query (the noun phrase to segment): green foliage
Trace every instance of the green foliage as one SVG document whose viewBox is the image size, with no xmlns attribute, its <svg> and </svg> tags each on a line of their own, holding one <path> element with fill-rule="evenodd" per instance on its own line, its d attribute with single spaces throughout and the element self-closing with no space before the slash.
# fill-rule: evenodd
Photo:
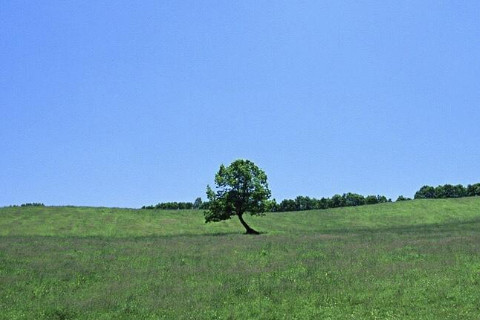
<svg viewBox="0 0 480 320">
<path fill-rule="evenodd" d="M 194 207 L 194 203 L 188 202 L 166 202 L 162 203 L 159 203 L 154 206 L 153 205 L 147 206 L 143 206 L 142 209 L 148 209 L 173 210 L 186 210 L 193 209 Z"/>
<path fill-rule="evenodd" d="M 299 208 L 296 207 L 296 203 L 295 200 L 289 199 L 284 199 L 279 205 L 277 208 L 277 211 L 281 212 L 290 211 L 300 211 Z"/>
<path fill-rule="evenodd" d="M 353 193 L 346 193 L 348 194 L 344 194 L 343 196 L 345 200 L 345 206 L 358 206 L 363 205 L 366 203 L 365 198 L 361 195 Z"/>
<path fill-rule="evenodd" d="M 454 186 L 449 184 L 445 184 L 445 185 L 436 187 L 435 190 L 435 198 L 439 199 L 442 198 L 458 198 L 466 196 L 467 193 L 466 190 L 462 185 L 458 185 Z"/>
<path fill-rule="evenodd" d="M 42 203 L 25 203 L 20 205 L 22 206 L 20 207 L 39 207 L 46 206 Z"/>
<path fill-rule="evenodd" d="M 278 203 L 273 199 L 265 202 L 265 212 L 284 212 L 334 208 L 355 206 L 368 205 L 383 203 L 392 201 L 384 196 L 378 195 L 370 195 L 365 197 L 359 194 L 349 192 L 342 195 L 337 194 L 330 198 L 324 198 L 318 199 L 306 196 L 298 196 L 294 199 L 285 199 Z M 435 187 L 424 185 L 420 190 L 415 193 L 414 199 L 430 199 L 453 198 L 476 196 L 480 196 L 480 183 L 466 186 L 460 185 L 452 185 L 448 184 Z M 203 209 L 205 210 L 209 208 L 209 202 L 201 202 L 201 198 L 197 198 L 194 203 L 179 203 L 175 202 L 161 203 L 154 206 L 145 206 L 141 209 L 163 209 L 167 210 L 180 209 Z M 411 198 L 405 197 L 401 194 L 396 201 L 402 201 L 411 200 Z M 224 220 L 223 218 L 216 221 Z"/>
<path fill-rule="evenodd" d="M 226 167 L 222 164 L 219 170 L 215 176 L 215 191 L 209 186 L 207 186 L 207 197 L 209 201 L 209 208 L 204 212 L 206 222 L 216 222 L 229 219 L 234 215 L 238 216 L 241 220 L 243 225 L 242 216 L 246 211 L 253 215 L 258 215 L 263 213 L 269 204 L 267 201 L 271 194 L 269 189 L 265 172 L 259 168 L 252 162 L 248 160 L 236 160 L 230 166 Z"/>
<path fill-rule="evenodd" d="M 414 198 L 415 199 L 431 199 L 435 198 L 435 188 L 431 186 L 426 185 L 422 187 L 421 186 L 420 190 L 415 193 Z"/>
<path fill-rule="evenodd" d="M 468 185 L 467 187 L 467 191 L 466 189 L 467 195 L 468 196 L 480 196 L 480 183 L 476 183 L 478 184 Z"/>
<path fill-rule="evenodd" d="M 202 197 L 197 197 L 194 202 L 192 206 L 194 210 L 195 209 L 200 209 L 202 207 L 203 203 L 202 199 L 200 198 Z"/>
<path fill-rule="evenodd" d="M 270 199 L 265 201 L 265 211 L 268 212 L 276 212 L 278 209 L 278 205 L 275 199 Z"/>
<path fill-rule="evenodd" d="M 345 198 L 338 194 L 336 194 L 332 197 L 331 202 L 331 206 L 332 208 L 345 207 L 346 205 L 346 203 Z"/>
<path fill-rule="evenodd" d="M 411 200 L 410 198 L 406 197 L 405 197 L 402 195 L 400 195 L 397 199 L 396 201 L 398 202 L 399 201 L 407 201 Z"/>
<path fill-rule="evenodd" d="M 473 196 L 480 196 L 480 183 L 472 185 L 468 185 L 467 188 L 460 184 L 456 185 L 446 184 L 435 187 L 426 185 L 416 192 L 414 198 L 417 199 L 436 199 L 453 198 L 457 198 Z"/>
<path fill-rule="evenodd" d="M 202 197 L 197 197 L 194 202 L 166 202 L 155 204 L 157 205 L 142 206 L 141 209 L 154 210 L 184 210 L 197 209 L 195 210 L 202 209 L 208 209 L 209 203 L 207 202 L 203 202 L 201 198 Z"/>
<path fill-rule="evenodd" d="M 288 199 L 284 199 L 278 204 L 275 202 L 269 206 L 271 212 L 301 211 L 306 210 L 323 209 L 367 205 L 365 204 L 375 204 L 388 202 L 392 202 L 384 196 L 377 195 L 377 196 L 372 195 L 365 197 L 359 194 L 349 192 L 342 195 L 338 194 L 335 195 L 331 198 L 324 198 L 318 199 L 305 196 L 299 196 L 294 199 L 296 200 Z"/>
<path fill-rule="evenodd" d="M 195 210 L 202 209 L 207 209 L 209 204 L 207 203 L 209 202 L 203 202 L 201 198 L 199 197 L 197 198 L 196 198 L 194 202 L 167 202 L 159 203 L 155 205 L 144 206 L 143 205 L 141 209 L 153 210 L 184 210 L 197 209 Z"/>
</svg>

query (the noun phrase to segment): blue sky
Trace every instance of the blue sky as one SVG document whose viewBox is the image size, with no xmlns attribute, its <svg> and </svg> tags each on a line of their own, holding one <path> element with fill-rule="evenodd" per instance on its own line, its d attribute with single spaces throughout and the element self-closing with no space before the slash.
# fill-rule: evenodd
<svg viewBox="0 0 480 320">
<path fill-rule="evenodd" d="M 169 201 L 192 201 L 199 196 L 205 199 L 205 189 L 222 163 L 226 165 L 239 158 L 250 159 L 266 171 L 274 198 L 278 200 L 304 195 L 320 198 L 340 193 L 382 194 L 395 199 L 400 195 L 411 196 L 423 185 L 480 183 L 480 1 L 170 1 L 1 1 L 0 9 L 0 206 L 30 202 L 42 202 L 48 205 L 77 205 L 135 207 Z"/>
</svg>

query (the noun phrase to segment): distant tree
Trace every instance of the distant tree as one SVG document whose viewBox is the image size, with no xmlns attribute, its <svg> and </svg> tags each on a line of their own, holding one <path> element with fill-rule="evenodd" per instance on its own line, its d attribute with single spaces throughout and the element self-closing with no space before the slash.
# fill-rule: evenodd
<svg viewBox="0 0 480 320">
<path fill-rule="evenodd" d="M 421 186 L 420 190 L 415 193 L 414 198 L 415 199 L 431 199 L 435 198 L 435 188 L 431 186 L 426 185 L 422 187 Z"/>
<path fill-rule="evenodd" d="M 445 186 L 440 185 L 434 188 L 434 198 L 438 199 L 445 198 L 449 198 L 452 191 L 452 185 L 446 184 L 448 185 L 443 185 Z"/>
<path fill-rule="evenodd" d="M 178 205 L 178 209 L 181 210 L 189 210 L 193 208 L 193 203 L 189 202 L 179 202 Z"/>
<path fill-rule="evenodd" d="M 378 203 L 378 199 L 377 196 L 373 195 L 368 195 L 365 199 L 365 204 L 376 204 Z"/>
<path fill-rule="evenodd" d="M 387 199 L 385 196 L 377 195 L 377 203 L 384 203 L 391 202 L 391 199 Z"/>
<path fill-rule="evenodd" d="M 295 209 L 298 211 L 306 210 L 310 210 L 314 208 L 314 204 L 311 198 L 307 196 L 297 196 L 295 200 Z"/>
<path fill-rule="evenodd" d="M 236 215 L 246 230 L 246 234 L 258 234 L 260 233 L 253 229 L 243 220 L 243 215 L 247 212 L 253 215 L 258 215 L 263 213 L 266 209 L 267 205 L 267 201 L 270 197 L 271 193 L 268 187 L 267 176 L 264 171 L 259 168 L 252 162 L 248 160 L 236 160 L 230 166 L 226 167 L 222 164 L 218 172 L 215 176 L 215 180 L 216 192 L 209 186 L 207 186 L 207 196 L 209 200 L 209 209 L 205 211 L 205 222 L 213 222 L 227 220 Z"/>
<path fill-rule="evenodd" d="M 208 210 L 210 204 L 209 201 L 205 201 L 200 205 L 199 209 L 204 210 Z"/>
<path fill-rule="evenodd" d="M 332 201 L 328 198 L 326 198 L 322 197 L 321 199 L 317 201 L 317 208 L 320 209 L 329 209 L 327 208 L 331 207 L 330 202 Z"/>
<path fill-rule="evenodd" d="M 467 195 L 467 190 L 463 185 L 459 184 L 454 186 L 453 194 L 455 198 L 466 197 Z"/>
<path fill-rule="evenodd" d="M 443 185 L 440 185 L 435 188 L 434 189 L 434 197 L 438 199 L 443 198 L 458 198 L 463 197 L 468 195 L 468 190 L 462 185 L 460 184 L 456 185 L 447 184 Z"/>
<path fill-rule="evenodd" d="M 279 211 L 279 205 L 277 204 L 276 199 L 270 199 L 272 200 L 267 200 L 266 203 L 265 207 L 265 211 L 270 212 L 275 212 Z"/>
<path fill-rule="evenodd" d="M 279 205 L 279 211 L 285 212 L 288 211 L 296 211 L 296 205 L 295 200 L 289 199 L 283 199 Z"/>
<path fill-rule="evenodd" d="M 200 206 L 201 208 L 203 202 L 202 201 L 201 197 L 197 197 L 194 202 L 192 206 L 194 210 L 195 209 L 200 209 Z"/>
<path fill-rule="evenodd" d="M 30 206 L 37 207 L 41 207 L 46 206 L 42 203 L 25 203 L 20 205 L 22 206 L 20 207 L 32 207 Z"/>
<path fill-rule="evenodd" d="M 480 196 L 480 183 L 476 183 L 478 184 L 469 185 L 467 186 L 466 193 L 467 196 Z"/>
<path fill-rule="evenodd" d="M 345 205 L 348 206 L 357 206 L 364 205 L 365 203 L 365 198 L 361 195 L 349 192 L 349 193 L 344 194 L 343 196 L 345 200 Z"/>
<path fill-rule="evenodd" d="M 402 195 L 401 195 L 397 198 L 396 202 L 403 201 L 407 201 L 412 199 L 409 199 L 411 198 L 405 197 Z"/>
<path fill-rule="evenodd" d="M 152 205 L 146 206 L 142 206 L 142 209 L 147 209 L 168 210 L 185 210 L 192 209 L 193 207 L 193 203 L 189 202 L 166 202 L 162 203 L 159 203 L 154 206 Z"/>
<path fill-rule="evenodd" d="M 331 198 L 331 202 L 330 203 L 332 208 L 343 207 L 345 206 L 345 198 L 342 196 L 338 194 L 336 194 Z"/>
</svg>

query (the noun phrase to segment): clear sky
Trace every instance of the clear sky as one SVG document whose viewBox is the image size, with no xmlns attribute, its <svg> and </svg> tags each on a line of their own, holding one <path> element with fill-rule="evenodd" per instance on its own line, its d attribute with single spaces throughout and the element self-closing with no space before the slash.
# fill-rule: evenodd
<svg viewBox="0 0 480 320">
<path fill-rule="evenodd" d="M 381 194 L 394 199 L 400 195 L 411 196 L 423 185 L 480 183 L 480 1 L 114 1 L 0 1 L 0 206 L 40 201 L 48 205 L 77 205 L 135 207 L 169 201 L 192 201 L 199 196 L 205 199 L 206 184 L 213 184 L 214 175 L 222 163 L 228 165 L 237 158 L 251 159 L 267 173 L 272 194 L 278 201 L 302 195 L 320 198 L 340 193 Z"/>
</svg>

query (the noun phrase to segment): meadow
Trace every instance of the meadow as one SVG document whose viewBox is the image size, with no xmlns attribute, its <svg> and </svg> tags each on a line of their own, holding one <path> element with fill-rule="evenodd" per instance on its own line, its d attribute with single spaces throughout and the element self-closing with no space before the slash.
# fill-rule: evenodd
<svg viewBox="0 0 480 320">
<path fill-rule="evenodd" d="M 269 213 L 263 217 L 244 217 L 250 225 L 263 233 L 257 236 L 243 235 L 244 230 L 237 219 L 205 225 L 202 211 L 177 211 L 74 207 L 0 207 L 0 319 L 480 319 L 480 197 L 455 199 L 417 200 L 355 207 L 299 212 Z"/>
</svg>

